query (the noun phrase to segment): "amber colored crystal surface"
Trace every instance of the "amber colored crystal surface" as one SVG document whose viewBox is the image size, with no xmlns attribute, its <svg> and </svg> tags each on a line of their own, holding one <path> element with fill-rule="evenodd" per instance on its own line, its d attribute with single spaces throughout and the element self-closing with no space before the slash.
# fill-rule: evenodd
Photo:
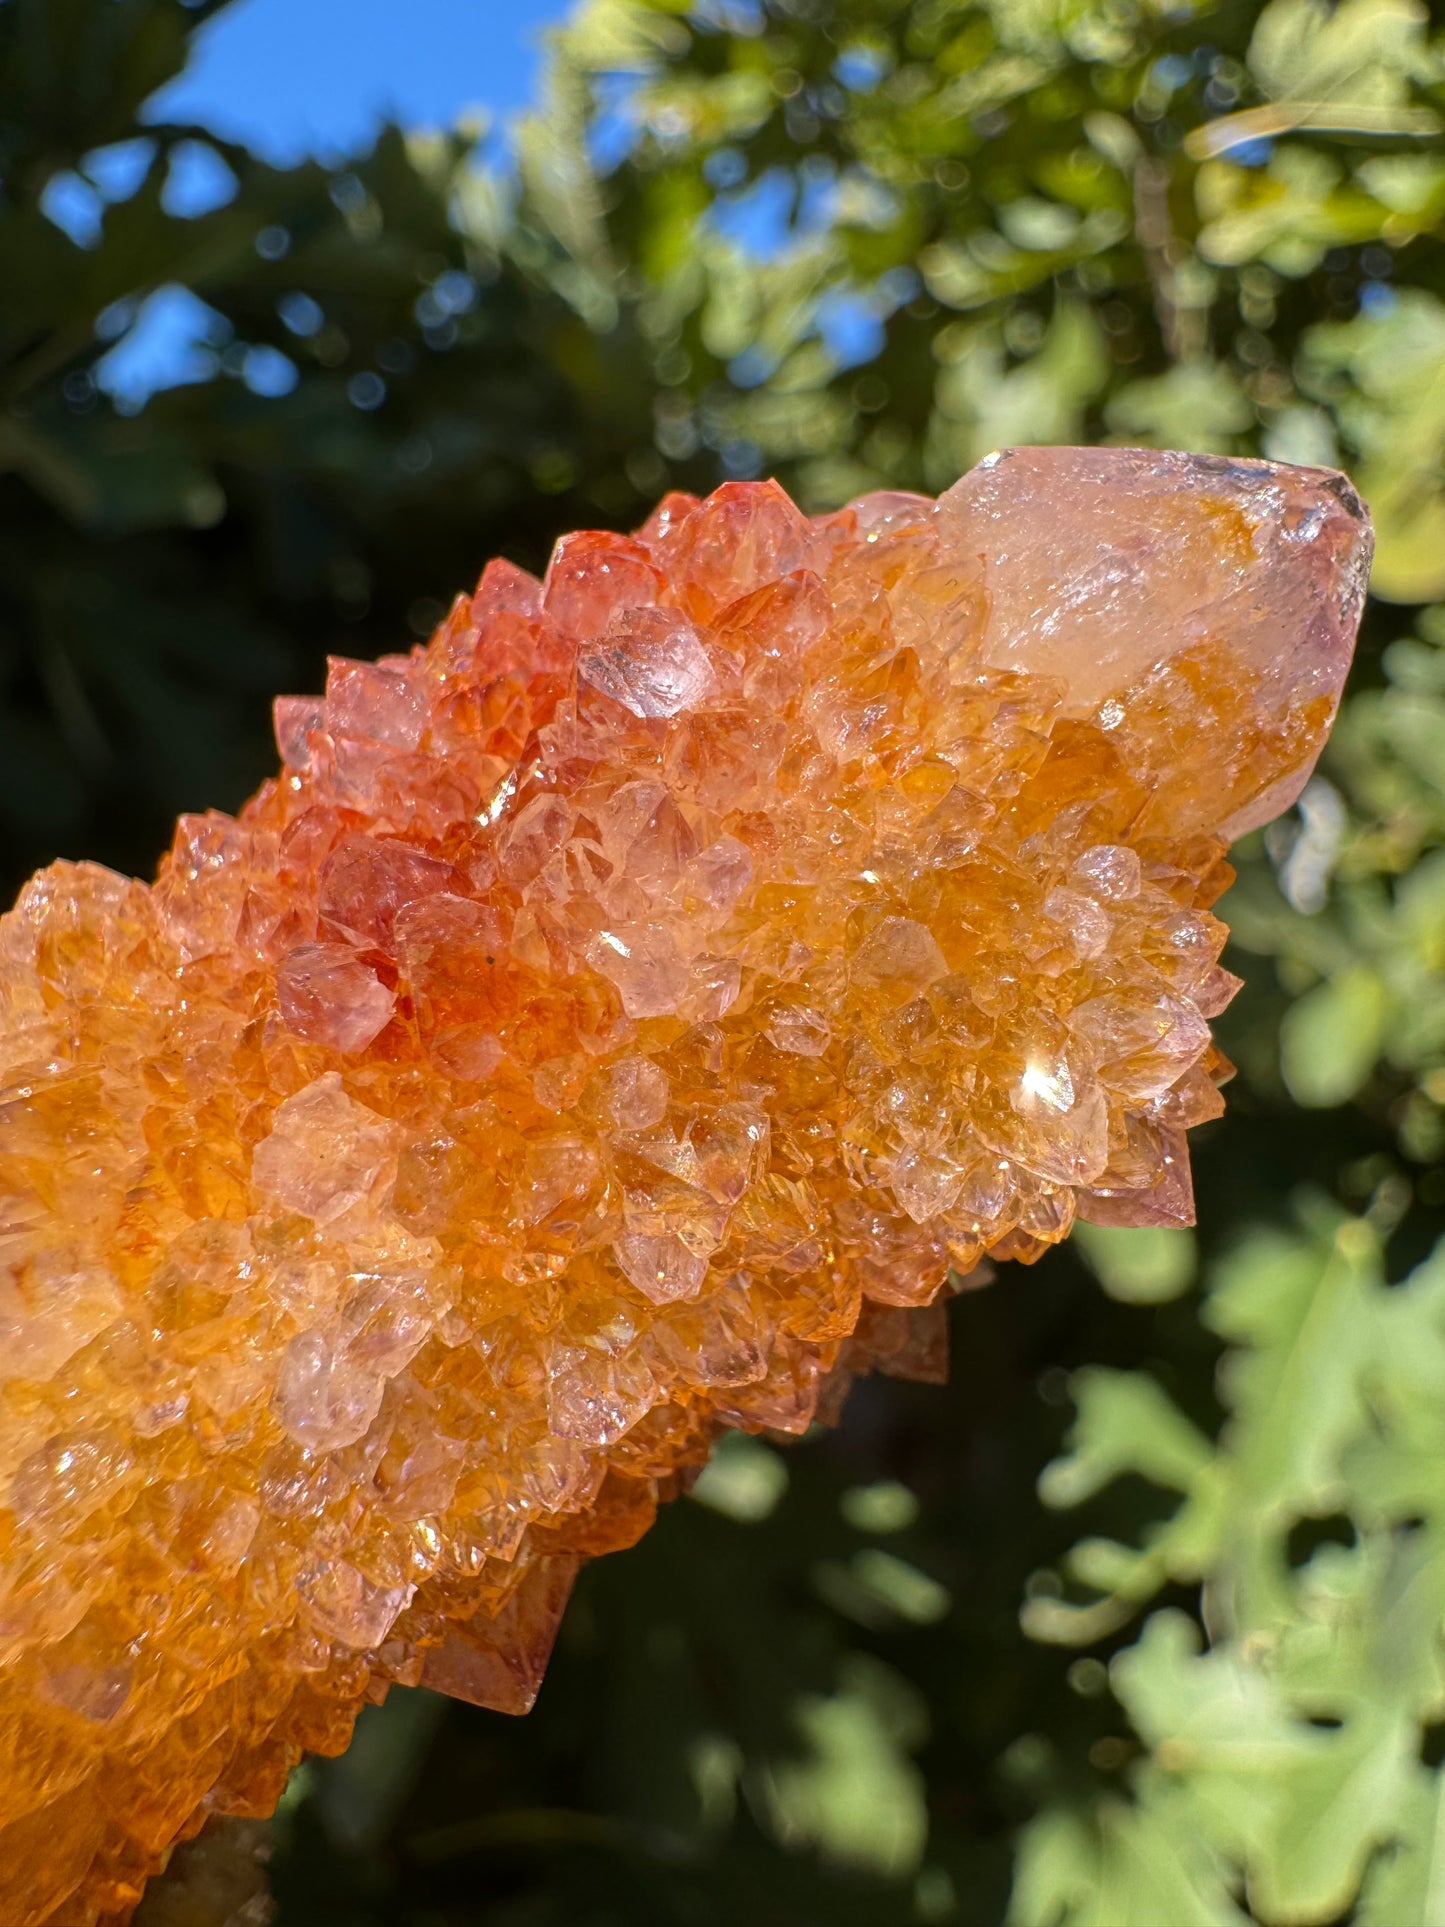
<svg viewBox="0 0 1445 1927">
<path fill-rule="evenodd" d="M 239 815 L 184 818 L 153 886 L 70 862 L 38 874 L 0 925 L 0 1913 L 6 1927 L 125 1919 L 149 1873 L 212 1813 L 265 1814 L 301 1750 L 343 1747 L 358 1707 L 400 1679 L 517 1712 L 530 1705 L 579 1559 L 633 1542 L 726 1426 L 797 1434 L 865 1367 L 936 1376 L 944 1343 L 939 1292 L 985 1255 L 1033 1259 L 1083 1215 L 1117 1224 L 1190 1219 L 1186 1128 L 1221 1109 L 1208 1023 L 1236 987 L 1219 963 L 1226 838 L 1291 800 L 1321 747 L 1349 659 L 1368 561 L 1368 523 L 1347 484 L 1328 473 L 1137 451 L 1027 450 L 991 457 L 939 501 L 883 494 L 811 521 L 771 482 L 667 499 L 635 537 L 580 532 L 558 543 L 544 582 L 494 561 L 424 649 L 371 664 L 334 661 L 325 696 L 277 703 L 283 770 Z"/>
</svg>

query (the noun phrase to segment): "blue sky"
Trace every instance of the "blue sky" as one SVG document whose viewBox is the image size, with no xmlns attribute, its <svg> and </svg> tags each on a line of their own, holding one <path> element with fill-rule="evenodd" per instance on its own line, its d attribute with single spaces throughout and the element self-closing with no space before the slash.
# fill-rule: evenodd
<svg viewBox="0 0 1445 1927">
<path fill-rule="evenodd" d="M 199 34 L 189 68 L 149 102 L 149 117 L 198 124 L 284 166 L 312 153 L 329 160 L 365 147 L 385 117 L 409 127 L 449 125 L 478 110 L 498 126 L 537 99 L 544 30 L 566 14 L 570 0 L 237 0 Z M 215 364 L 205 345 L 216 317 L 187 289 L 175 286 L 155 290 L 136 311 L 124 303 L 101 318 L 103 340 L 114 321 L 117 343 L 99 366 L 99 382 L 122 406 L 135 410 L 158 388 L 205 378 Z M 68 170 L 52 179 L 41 204 L 82 247 L 96 244 L 105 200 L 123 200 L 135 189 L 146 165 L 148 143 L 133 140 L 87 157 L 83 175 Z M 197 216 L 234 193 L 234 177 L 212 148 L 189 141 L 175 151 L 163 199 L 172 214 Z M 260 392 L 281 393 L 296 377 L 286 357 L 262 348 L 247 358 L 246 380 Z"/>
<path fill-rule="evenodd" d="M 408 127 L 451 125 L 468 112 L 481 112 L 497 127 L 538 99 L 544 31 L 571 11 L 572 0 L 237 0 L 200 32 L 187 72 L 151 99 L 152 118 L 195 123 L 284 166 L 311 154 L 331 160 L 365 147 L 385 117 Z M 99 367 L 99 381 L 123 407 L 138 408 L 156 388 L 206 377 L 215 362 L 206 345 L 216 317 L 183 287 L 155 290 L 139 309 L 102 316 L 102 339 L 113 319 L 117 343 Z M 97 240 L 105 200 L 126 199 L 143 171 L 147 143 L 136 140 L 88 157 L 82 172 L 57 175 L 42 201 L 48 214 L 83 246 Z M 792 208 L 792 188 L 767 176 L 733 206 L 720 206 L 719 223 L 738 243 L 766 257 L 784 243 Z M 228 200 L 235 180 L 214 149 L 189 141 L 174 153 L 164 199 L 173 214 L 196 215 Z M 838 301 L 818 317 L 824 337 L 845 364 L 866 361 L 877 349 L 882 325 L 877 315 L 857 302 Z M 260 349 L 243 372 L 259 393 L 278 393 L 295 380 L 295 369 L 283 355 Z M 765 371 L 738 367 L 739 380 L 758 379 Z M 821 206 L 803 212 L 809 221 L 826 217 Z"/>
<path fill-rule="evenodd" d="M 196 121 L 278 162 L 351 149 L 365 143 L 387 113 L 408 125 L 444 125 L 476 106 L 497 117 L 512 113 L 535 98 L 543 30 L 566 15 L 568 0 L 237 0 L 203 31 L 188 71 L 154 98 L 152 111 L 162 118 Z"/>
</svg>

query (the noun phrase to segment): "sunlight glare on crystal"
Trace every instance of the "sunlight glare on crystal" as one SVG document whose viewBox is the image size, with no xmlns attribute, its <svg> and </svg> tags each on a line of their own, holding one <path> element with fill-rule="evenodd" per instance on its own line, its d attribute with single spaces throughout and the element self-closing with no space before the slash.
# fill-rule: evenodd
<svg viewBox="0 0 1445 1927">
<path fill-rule="evenodd" d="M 773 483 L 727 483 L 705 501 L 669 494 L 635 536 L 585 530 L 559 541 L 544 581 L 497 560 L 423 647 L 367 665 L 332 659 L 325 695 L 277 702 L 281 771 L 239 813 L 183 816 L 153 885 L 64 861 L 36 875 L 0 924 L 0 1911 L 2 1927 L 120 1927 L 169 1848 L 213 1813 L 268 1813 L 301 1754 L 340 1752 L 360 1708 L 403 1681 L 517 1714 L 531 1706 L 579 1563 L 634 1543 L 728 1431 L 785 1440 L 835 1417 L 861 1371 L 940 1381 L 947 1361 L 944 1295 L 985 1257 L 1035 1261 L 1081 1216 L 1106 1225 L 1191 1221 L 1187 1131 L 1220 1113 L 1228 1068 L 1208 1029 L 1238 984 L 1219 964 L 1226 843 L 1298 796 L 1325 738 L 1351 653 L 1370 550 L 1363 510 L 1340 476 L 1213 457 L 1032 447 L 993 455 L 936 502 L 891 490 L 810 519 Z M 897 1560 L 879 1580 L 920 1623 L 938 1608 Z"/>
</svg>

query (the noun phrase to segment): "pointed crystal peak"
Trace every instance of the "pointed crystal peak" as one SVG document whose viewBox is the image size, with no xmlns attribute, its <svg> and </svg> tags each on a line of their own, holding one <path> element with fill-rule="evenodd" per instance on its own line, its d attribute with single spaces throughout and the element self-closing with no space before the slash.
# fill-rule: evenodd
<svg viewBox="0 0 1445 1927">
<path fill-rule="evenodd" d="M 1285 809 L 1303 787 L 1323 745 L 1350 663 L 1374 545 L 1368 515 L 1350 482 L 1337 472 L 1219 456 L 1120 448 L 1020 447 L 989 455 L 940 499 L 938 516 L 950 542 L 982 559 L 989 611 L 982 652 L 989 665 L 1058 679 L 1069 715 L 1105 715 L 1116 729 L 1173 674 L 1200 675 L 1214 696 L 1227 685 L 1241 698 L 1231 713 L 1234 741 L 1215 741 L 1203 786 L 1174 783 L 1172 803 L 1194 828 L 1234 836 Z M 1222 720 L 1205 705 L 1195 720 Z"/>
</svg>

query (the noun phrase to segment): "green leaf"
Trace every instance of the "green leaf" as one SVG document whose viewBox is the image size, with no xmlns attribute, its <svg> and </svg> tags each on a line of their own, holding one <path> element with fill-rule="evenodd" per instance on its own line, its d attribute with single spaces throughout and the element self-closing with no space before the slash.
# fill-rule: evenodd
<svg viewBox="0 0 1445 1927">
<path fill-rule="evenodd" d="M 1420 1923 L 1420 1927 L 1434 1927 L 1435 1922 L 1445 1920 L 1445 1776 L 1420 1770 L 1414 1775 L 1398 1803 L 1395 1838 L 1376 1859 L 1366 1877 L 1352 1917 L 1357 1927 L 1402 1927 L 1402 1923 Z"/>
<path fill-rule="evenodd" d="M 1252 1864 L 1251 1894 L 1264 1918 L 1328 1920 L 1345 1913 L 1376 1849 L 1397 1835 L 1400 1804 L 1414 1774 L 1417 1739 L 1414 1723 L 1363 1716 L 1324 1740 L 1314 1757 L 1297 1763 L 1287 1777 L 1276 1818 Z"/>
<path fill-rule="evenodd" d="M 1210 1456 L 1209 1442 L 1180 1413 L 1151 1377 L 1092 1366 L 1076 1374 L 1069 1385 L 1079 1411 L 1069 1436 L 1070 1454 L 1053 1462 L 1041 1475 L 1039 1490 L 1046 1503 L 1059 1507 L 1077 1505 L 1122 1475 L 1132 1471 L 1166 1488 L 1185 1492 Z"/>
<path fill-rule="evenodd" d="M 913 1870 L 919 1864 L 928 1830 L 922 1778 L 906 1755 L 921 1735 L 922 1709 L 912 1692 L 888 1668 L 860 1656 L 851 1666 L 839 1691 L 828 1698 L 807 1698 L 799 1704 L 796 1717 L 806 1751 L 803 1759 L 778 1761 L 767 1774 L 764 1794 L 780 1838 L 787 1844 L 813 1844 L 838 1862 L 894 1873 Z"/>
<path fill-rule="evenodd" d="M 1079 1221 L 1070 1235 L 1108 1295 L 1126 1304 L 1160 1304 L 1179 1298 L 1194 1281 L 1196 1266 L 1195 1236 L 1191 1230 L 1166 1227 L 1117 1227 L 1099 1226 Z"/>
<path fill-rule="evenodd" d="M 1327 980 L 1294 1003 L 1284 1017 L 1280 1033 L 1281 1067 L 1287 1086 L 1298 1103 L 1314 1108 L 1327 1108 L 1343 1103 L 1359 1089 L 1374 1068 L 1383 1042 L 1387 1006 L 1385 986 L 1376 972 L 1362 965 Z"/>
<path fill-rule="evenodd" d="M 1141 1813 L 1113 1799 L 1086 1816 L 1052 1813 L 1023 1830 L 1018 1851 L 1018 1871 L 1008 1917 L 1008 1927 L 1164 1927 L 1247 1927 L 1247 1916 L 1234 1904 L 1228 1868 L 1193 1829 L 1181 1802 L 1158 1813 Z"/>
<path fill-rule="evenodd" d="M 1417 0 L 1345 0 L 1333 7 L 1324 0 L 1272 0 L 1259 17 L 1249 48 L 1249 64 L 1265 92 L 1277 98 L 1311 102 L 1338 101 L 1355 107 L 1393 106 L 1406 98 L 1410 79 L 1428 75 L 1430 65 L 1423 34 L 1429 16 Z"/>
<path fill-rule="evenodd" d="M 1424 602 L 1445 596 L 1445 493 L 1439 481 L 1445 450 L 1445 305 L 1425 290 L 1405 288 L 1385 312 L 1312 328 L 1303 341 L 1301 385 L 1334 401 L 1344 438 L 1360 457 L 1356 478 L 1372 509 L 1378 534 L 1372 588 L 1377 595 L 1404 602 Z"/>
<path fill-rule="evenodd" d="M 691 1498 L 740 1523 L 753 1524 L 769 1517 L 788 1488 L 788 1468 L 782 1456 L 761 1441 L 741 1433 L 728 1433 L 719 1441 L 691 1492 Z"/>
<path fill-rule="evenodd" d="M 1218 363 L 1192 362 L 1179 365 L 1164 375 L 1133 382 L 1118 390 L 1105 411 L 1112 430 L 1161 447 L 1230 452 L 1239 447 L 1239 437 L 1254 425 L 1254 411 L 1236 372 Z"/>
</svg>

